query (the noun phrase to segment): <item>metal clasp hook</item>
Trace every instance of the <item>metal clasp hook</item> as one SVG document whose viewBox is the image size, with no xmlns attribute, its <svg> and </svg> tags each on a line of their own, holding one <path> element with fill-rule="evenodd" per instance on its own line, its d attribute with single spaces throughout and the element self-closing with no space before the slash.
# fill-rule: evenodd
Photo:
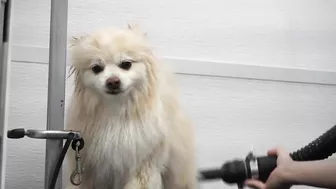
<svg viewBox="0 0 336 189">
<path fill-rule="evenodd" d="M 76 186 L 80 185 L 82 181 L 82 177 L 84 172 L 82 167 L 81 166 L 81 157 L 79 152 L 80 142 L 77 142 L 76 145 L 76 154 L 75 158 L 76 164 L 76 168 L 72 173 L 70 179 L 71 183 Z M 78 179 L 75 178 L 79 177 L 78 178 Z"/>
</svg>

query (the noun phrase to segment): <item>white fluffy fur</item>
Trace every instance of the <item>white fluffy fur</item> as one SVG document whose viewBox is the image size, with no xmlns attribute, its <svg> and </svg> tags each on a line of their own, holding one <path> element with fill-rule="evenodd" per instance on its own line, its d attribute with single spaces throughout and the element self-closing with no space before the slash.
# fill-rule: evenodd
<svg viewBox="0 0 336 189">
<path fill-rule="evenodd" d="M 137 28 L 113 29 L 109 28 L 97 31 L 93 33 L 73 40 L 71 50 L 73 73 L 75 77 L 75 87 L 67 114 L 67 128 L 81 132 L 85 140 L 85 148 L 81 151 L 82 157 L 82 164 L 84 168 L 84 181 L 79 187 L 69 186 L 69 188 L 94 189 L 195 189 L 197 181 L 194 146 L 193 129 L 185 113 L 180 106 L 178 89 L 175 83 L 173 74 L 160 62 L 154 57 L 144 35 Z M 123 92 L 116 95 L 107 94 L 105 86 L 106 79 L 113 76 L 120 77 Z M 131 59 L 136 61 L 129 70 L 123 70 L 117 66 L 123 59 Z M 91 67 L 96 64 L 102 64 L 105 68 L 99 75 L 92 72 Z M 68 156 L 71 172 L 75 169 L 74 154 L 72 151 Z"/>
</svg>

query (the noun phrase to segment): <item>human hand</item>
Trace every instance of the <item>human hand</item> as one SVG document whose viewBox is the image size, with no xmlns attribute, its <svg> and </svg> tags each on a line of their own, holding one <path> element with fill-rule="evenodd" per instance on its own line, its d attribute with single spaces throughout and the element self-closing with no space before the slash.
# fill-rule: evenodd
<svg viewBox="0 0 336 189">
<path fill-rule="evenodd" d="M 289 189 L 292 185 L 288 179 L 286 177 L 286 172 L 290 166 L 291 166 L 294 161 L 290 157 L 288 152 L 282 148 L 276 148 L 268 151 L 268 156 L 277 156 L 277 166 L 270 175 L 266 182 L 267 183 L 264 183 L 258 180 L 250 179 L 246 180 L 245 185 L 246 185 L 252 188 L 259 189 Z"/>
</svg>

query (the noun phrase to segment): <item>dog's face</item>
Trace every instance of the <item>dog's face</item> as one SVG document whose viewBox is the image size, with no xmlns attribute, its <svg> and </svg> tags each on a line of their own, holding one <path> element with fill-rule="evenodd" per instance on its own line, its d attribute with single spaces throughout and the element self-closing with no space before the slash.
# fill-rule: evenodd
<svg viewBox="0 0 336 189">
<path fill-rule="evenodd" d="M 132 54 L 127 52 L 117 52 L 109 56 L 101 56 L 93 57 L 90 61 L 88 68 L 83 70 L 81 79 L 85 87 L 89 87 L 94 89 L 103 94 L 116 95 L 122 93 L 126 93 L 137 87 L 146 83 L 146 67 L 145 63 L 141 60 L 137 59 L 137 56 L 132 56 Z"/>
<path fill-rule="evenodd" d="M 150 61 L 150 53 L 148 48 L 144 39 L 144 35 L 132 29 L 106 29 L 76 40 L 72 48 L 72 52 L 73 66 L 78 73 L 78 82 L 81 82 L 83 87 L 92 89 L 103 95 L 126 95 L 134 90 L 137 90 L 145 87 L 149 82 L 149 76 L 154 66 L 152 61 Z"/>
</svg>

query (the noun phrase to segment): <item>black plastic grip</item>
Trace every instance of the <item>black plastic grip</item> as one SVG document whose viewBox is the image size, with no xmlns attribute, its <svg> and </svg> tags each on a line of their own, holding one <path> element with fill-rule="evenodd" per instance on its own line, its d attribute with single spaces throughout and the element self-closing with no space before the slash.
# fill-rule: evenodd
<svg viewBox="0 0 336 189">
<path fill-rule="evenodd" d="M 211 180 L 221 178 L 223 174 L 222 169 L 209 169 L 211 170 L 202 171 L 201 174 L 201 180 Z"/>
<path fill-rule="evenodd" d="M 246 169 L 245 162 L 242 160 L 234 160 L 224 164 L 222 167 L 222 175 L 220 178 L 225 182 L 230 184 L 237 183 L 241 183 L 245 181 L 246 179 L 247 174 L 248 174 Z"/>
<path fill-rule="evenodd" d="M 201 171 L 200 174 L 201 175 L 200 180 L 207 180 L 222 179 L 224 182 L 233 184 L 239 182 L 244 182 L 247 176 L 247 172 L 244 160 L 234 160 L 226 163 L 220 168 L 222 169 L 212 169 Z"/>
<path fill-rule="evenodd" d="M 7 131 L 7 137 L 10 138 L 16 139 L 23 138 L 25 135 L 25 129 L 21 128 L 17 128 L 19 129 L 15 129 Z"/>
<path fill-rule="evenodd" d="M 262 156 L 257 158 L 258 163 L 259 179 L 260 180 L 264 182 L 267 180 L 272 171 L 276 168 L 277 164 L 277 157 L 275 156 Z"/>
</svg>

